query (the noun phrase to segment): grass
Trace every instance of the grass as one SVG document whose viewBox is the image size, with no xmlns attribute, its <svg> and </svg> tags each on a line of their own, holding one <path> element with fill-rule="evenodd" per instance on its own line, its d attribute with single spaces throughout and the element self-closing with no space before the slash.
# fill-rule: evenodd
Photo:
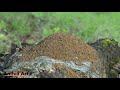
<svg viewBox="0 0 120 90">
<path fill-rule="evenodd" d="M 120 13 L 118 12 L 18 12 L 0 12 L 0 43 L 1 50 L 0 50 L 2 53 L 2 47 L 9 47 L 10 43 L 10 42 L 7 41 L 11 41 L 18 43 L 16 44 L 20 44 L 21 40 L 21 38 L 26 36 L 29 35 L 33 38 L 27 38 L 28 40 L 26 41 L 33 43 L 39 42 L 40 41 L 49 35 L 56 32 L 61 32 L 70 33 L 77 37 L 81 38 L 82 39 L 86 42 L 93 42 L 101 38 L 112 38 L 119 42 L 119 46 L 120 44 Z M 7 32 L 9 33 L 6 37 L 5 32 Z M 6 42 L 3 43 L 4 40 L 6 40 Z"/>
<path fill-rule="evenodd" d="M 120 13 L 111 12 L 107 13 L 109 12 L 103 13 L 97 12 L 99 13 L 89 12 L 65 12 L 67 13 L 63 12 L 56 12 L 51 13 L 47 16 L 46 17 L 48 18 L 48 22 L 45 26 L 44 28 L 44 32 L 45 36 L 43 37 L 49 36 L 47 35 L 58 31 L 64 32 L 68 32 L 73 34 L 74 35 L 83 39 L 87 42 L 92 42 L 100 38 L 113 38 L 118 41 L 120 41 L 120 35 L 119 37 L 120 29 L 120 25 L 119 27 L 120 21 L 119 22 L 120 17 Z M 35 15 L 39 13 L 33 13 Z"/>
</svg>

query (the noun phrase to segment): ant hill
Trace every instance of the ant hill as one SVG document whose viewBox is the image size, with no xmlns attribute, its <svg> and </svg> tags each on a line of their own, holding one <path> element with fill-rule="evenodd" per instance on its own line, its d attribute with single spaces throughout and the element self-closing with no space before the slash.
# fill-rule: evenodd
<svg viewBox="0 0 120 90">
<path fill-rule="evenodd" d="M 87 60 L 94 61 L 98 60 L 98 55 L 96 50 L 92 47 L 85 43 L 80 39 L 68 34 L 60 33 L 57 33 L 53 34 L 49 36 L 36 45 L 29 47 L 27 47 L 23 49 L 20 51 L 21 55 L 20 60 L 24 61 L 29 60 L 35 59 L 37 57 L 42 56 L 46 56 L 50 57 L 54 59 L 63 60 L 70 61 L 68 60 L 78 61 Z"/>
</svg>

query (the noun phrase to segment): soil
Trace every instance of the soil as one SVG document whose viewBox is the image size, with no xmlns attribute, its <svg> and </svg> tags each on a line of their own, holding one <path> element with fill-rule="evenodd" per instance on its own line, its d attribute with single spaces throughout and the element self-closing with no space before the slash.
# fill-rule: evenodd
<svg viewBox="0 0 120 90">
<path fill-rule="evenodd" d="M 57 33 L 53 34 L 46 38 L 36 45 L 28 47 L 23 48 L 20 52 L 22 55 L 20 58 L 20 60 L 24 61 L 29 60 L 35 59 L 37 57 L 42 56 L 46 56 L 50 57 L 54 59 L 65 60 L 75 60 L 79 61 L 84 60 L 89 60 L 94 61 L 98 59 L 98 55 L 96 50 L 92 47 L 85 43 L 80 39 L 68 34 L 62 33 Z"/>
<path fill-rule="evenodd" d="M 67 76 L 67 78 L 83 78 L 81 77 L 85 75 L 80 75 L 70 68 L 65 66 L 65 65 L 58 64 L 54 64 L 54 66 L 56 70 L 57 71 L 61 72 L 64 76 Z"/>
</svg>

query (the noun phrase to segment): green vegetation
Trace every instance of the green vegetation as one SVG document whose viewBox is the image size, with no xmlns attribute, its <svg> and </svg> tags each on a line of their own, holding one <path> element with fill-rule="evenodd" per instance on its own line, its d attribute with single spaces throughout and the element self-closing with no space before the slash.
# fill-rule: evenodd
<svg viewBox="0 0 120 90">
<path fill-rule="evenodd" d="M 8 52 L 11 44 L 11 42 L 15 42 L 16 44 L 20 45 L 21 42 L 24 41 L 28 43 L 34 44 L 39 42 L 46 37 L 53 33 L 57 32 L 61 32 L 70 33 L 77 37 L 78 37 L 82 39 L 87 42 L 94 42 L 99 39 L 102 38 L 110 38 L 114 39 L 119 42 L 119 46 L 120 44 L 120 13 L 118 12 L 0 12 L 0 52 Z M 105 42 L 105 43 L 109 43 L 109 40 Z"/>
<path fill-rule="evenodd" d="M 106 38 L 105 40 L 101 41 L 101 44 L 104 46 L 113 45 L 114 46 L 118 46 L 118 42 L 113 39 Z"/>
</svg>

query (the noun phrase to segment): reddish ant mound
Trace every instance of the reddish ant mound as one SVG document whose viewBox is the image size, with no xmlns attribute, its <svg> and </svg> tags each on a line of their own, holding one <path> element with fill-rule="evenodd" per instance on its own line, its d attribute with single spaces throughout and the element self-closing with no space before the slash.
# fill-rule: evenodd
<svg viewBox="0 0 120 90">
<path fill-rule="evenodd" d="M 45 56 L 52 57 L 50 58 L 61 60 L 76 60 L 74 61 L 78 60 L 76 61 L 89 60 L 94 61 L 98 60 L 98 56 L 96 50 L 87 44 L 85 43 L 81 40 L 80 39 L 68 34 L 60 33 L 56 33 L 52 35 L 51 35 L 36 45 L 32 46 L 33 47 L 29 47 L 23 48 L 25 49 L 20 51 L 20 52 L 22 55 L 20 58 L 20 60 L 24 61 L 29 60 L 35 59 L 36 57 Z"/>
</svg>

